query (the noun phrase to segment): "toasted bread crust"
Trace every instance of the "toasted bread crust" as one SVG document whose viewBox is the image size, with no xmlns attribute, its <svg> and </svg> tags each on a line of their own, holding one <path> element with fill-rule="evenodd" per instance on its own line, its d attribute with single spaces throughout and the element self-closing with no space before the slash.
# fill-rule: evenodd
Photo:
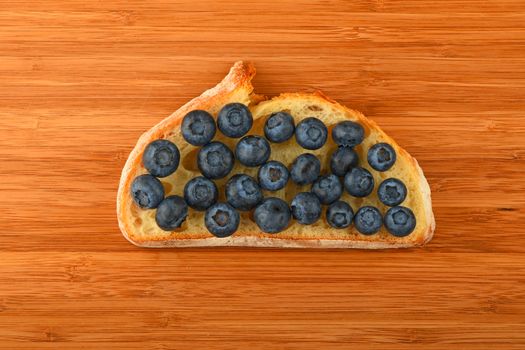
<svg viewBox="0 0 525 350">
<path fill-rule="evenodd" d="M 431 205 L 430 188 L 417 161 L 401 148 L 389 137 L 381 131 L 387 139 L 391 140 L 399 156 L 409 159 L 414 172 L 419 180 L 420 189 L 423 195 L 423 204 L 428 228 L 424 234 L 418 236 L 416 240 L 366 241 L 347 239 L 284 239 L 274 235 L 269 237 L 258 232 L 242 232 L 242 227 L 239 235 L 234 235 L 227 238 L 217 238 L 204 231 L 198 238 L 178 238 L 173 236 L 153 239 L 145 239 L 134 234 L 132 223 L 133 219 L 125 209 L 130 206 L 132 199 L 129 194 L 134 170 L 142 166 L 141 161 L 143 151 L 148 143 L 159 138 L 165 138 L 173 130 L 180 125 L 185 114 L 194 109 L 207 109 L 218 104 L 236 91 L 243 90 L 249 95 L 252 103 L 257 103 L 265 99 L 260 96 L 254 95 L 251 80 L 255 74 L 255 68 L 251 63 L 236 62 L 226 77 L 216 86 L 184 105 L 140 137 L 135 147 L 130 154 L 122 172 L 117 198 L 117 214 L 120 228 L 125 238 L 137 246 L 154 248 L 173 247 L 197 247 L 230 246 L 305 248 L 356 248 L 363 249 L 404 248 L 423 245 L 431 240 L 435 227 L 435 223 Z M 282 94 L 277 98 L 285 98 L 289 95 L 309 97 L 315 97 L 343 109 L 350 110 L 319 92 L 313 94 Z M 376 124 L 355 111 L 351 111 L 362 123 L 373 129 L 380 130 Z"/>
</svg>

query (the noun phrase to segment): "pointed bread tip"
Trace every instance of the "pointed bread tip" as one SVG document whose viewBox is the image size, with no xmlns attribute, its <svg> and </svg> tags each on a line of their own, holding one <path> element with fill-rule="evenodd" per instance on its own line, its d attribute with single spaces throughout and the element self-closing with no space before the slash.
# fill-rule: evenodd
<svg viewBox="0 0 525 350">
<path fill-rule="evenodd" d="M 246 62 L 241 60 L 239 60 L 234 63 L 231 69 L 231 70 L 235 70 L 235 69 L 244 71 L 247 75 L 255 75 L 256 70 L 255 69 L 253 62 L 247 61 Z"/>
<path fill-rule="evenodd" d="M 238 83 L 249 84 L 251 85 L 251 81 L 256 73 L 255 65 L 251 62 L 238 61 L 234 63 L 225 79 L 226 80 L 230 80 L 234 81 Z"/>
</svg>

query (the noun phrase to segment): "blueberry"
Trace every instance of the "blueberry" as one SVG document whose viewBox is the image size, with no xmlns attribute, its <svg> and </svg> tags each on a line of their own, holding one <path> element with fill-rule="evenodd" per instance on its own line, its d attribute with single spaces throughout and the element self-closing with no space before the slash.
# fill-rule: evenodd
<svg viewBox="0 0 525 350">
<path fill-rule="evenodd" d="M 313 193 L 317 196 L 322 204 L 330 204 L 338 200 L 341 196 L 343 191 L 343 187 L 340 180 L 337 176 L 333 174 L 322 176 L 317 179 L 312 186 L 311 191 Z"/>
<path fill-rule="evenodd" d="M 378 143 L 371 147 L 368 152 L 368 162 L 372 168 L 378 171 L 385 171 L 391 168 L 394 164 L 396 160 L 396 153 L 392 146 L 386 143 Z"/>
<path fill-rule="evenodd" d="M 285 229 L 289 224 L 291 217 L 290 208 L 286 202 L 279 198 L 274 197 L 270 197 L 265 199 L 262 203 L 257 206 L 254 212 L 254 219 L 259 228 L 264 232 L 269 233 L 277 233 Z"/>
<path fill-rule="evenodd" d="M 321 214 L 321 204 L 317 196 L 310 192 L 301 192 L 296 195 L 292 201 L 291 206 L 292 215 L 298 222 L 302 224 L 309 225 L 314 223 L 320 218 Z"/>
<path fill-rule="evenodd" d="M 384 204 L 391 207 L 396 206 L 402 203 L 405 199 L 407 195 L 407 189 L 403 182 L 395 178 L 388 178 L 381 183 L 377 191 L 380 201 Z"/>
<path fill-rule="evenodd" d="M 165 177 L 175 172 L 178 167 L 180 159 L 180 152 L 175 144 L 167 140 L 160 139 L 151 142 L 146 147 L 142 158 L 144 166 L 151 175 L 158 177 Z"/>
<path fill-rule="evenodd" d="M 216 202 L 218 197 L 218 191 L 217 187 L 214 182 L 202 176 L 194 178 L 187 182 L 184 188 L 184 198 L 187 204 L 192 208 L 199 211 L 203 211 L 205 210 Z"/>
<path fill-rule="evenodd" d="M 185 220 L 188 214 L 188 207 L 183 198 L 179 196 L 174 195 L 165 198 L 159 205 L 157 209 L 155 218 L 158 226 L 163 230 L 167 231 L 171 231 L 180 227 Z"/>
<path fill-rule="evenodd" d="M 246 134 L 251 129 L 253 122 L 253 118 L 251 112 L 244 104 L 238 103 L 229 103 L 222 108 L 218 114 L 217 123 L 219 130 L 226 136 L 233 138 L 238 138 Z"/>
<path fill-rule="evenodd" d="M 289 177 L 289 172 L 285 165 L 280 162 L 276 161 L 269 161 L 259 168 L 258 173 L 258 181 L 262 189 L 270 191 L 276 191 L 281 189 L 285 187 L 288 181 Z"/>
<path fill-rule="evenodd" d="M 355 197 L 365 197 L 371 193 L 374 187 L 374 180 L 370 172 L 362 167 L 357 167 L 352 169 L 345 175 L 344 182 L 344 186 L 348 193 Z"/>
<path fill-rule="evenodd" d="M 225 190 L 227 202 L 235 208 L 239 210 L 246 211 L 250 210 L 259 204 L 263 199 L 263 194 L 257 182 L 250 176 L 242 174 L 236 174 L 230 178 L 226 184 Z"/>
<path fill-rule="evenodd" d="M 382 218 L 381 214 L 378 209 L 372 206 L 364 206 L 359 209 L 356 214 L 354 218 L 354 223 L 357 231 L 365 235 L 370 235 L 374 234 L 378 232 L 382 225 Z"/>
<path fill-rule="evenodd" d="M 271 150 L 268 141 L 262 137 L 250 135 L 242 138 L 237 144 L 235 152 L 236 157 L 240 163 L 246 166 L 253 167 L 261 165 L 265 163 L 269 159 Z"/>
<path fill-rule="evenodd" d="M 352 148 L 348 147 L 339 147 L 332 155 L 330 161 L 330 166 L 331 170 L 335 175 L 339 176 L 343 176 L 352 168 L 357 167 L 359 159 L 357 154 Z"/>
<path fill-rule="evenodd" d="M 221 238 L 227 237 L 233 234 L 238 228 L 240 221 L 240 216 L 238 212 L 230 205 L 226 203 L 216 203 L 207 209 L 205 216 L 205 225 L 209 232 L 215 236 Z"/>
<path fill-rule="evenodd" d="M 385 220 L 385 226 L 390 233 L 395 236 L 399 237 L 403 237 L 408 235 L 413 232 L 416 225 L 416 219 L 412 211 L 408 208 L 401 206 L 397 206 L 391 208 L 386 212 L 384 222 Z"/>
<path fill-rule="evenodd" d="M 293 136 L 295 128 L 294 120 L 292 116 L 288 113 L 282 111 L 273 114 L 268 118 L 265 124 L 264 129 L 264 133 L 267 139 L 272 142 L 277 143 L 281 143 L 288 140 Z"/>
<path fill-rule="evenodd" d="M 314 155 L 309 153 L 305 153 L 298 156 L 293 162 L 291 166 L 290 174 L 291 178 L 296 184 L 300 185 L 311 184 L 319 177 L 320 173 L 320 162 L 318 158 Z"/>
<path fill-rule="evenodd" d="M 359 144 L 363 141 L 364 137 L 364 131 L 363 127 L 359 124 L 355 122 L 351 121 L 344 121 L 336 124 L 336 125 L 332 130 L 332 138 L 334 142 L 338 145 L 343 146 L 353 147 Z"/>
<path fill-rule="evenodd" d="M 136 177 L 133 181 L 131 187 L 131 191 L 132 197 L 135 203 L 140 207 L 146 209 L 152 209 L 157 207 L 164 197 L 164 189 L 161 182 L 153 176 L 148 174 L 144 174 Z"/>
<path fill-rule="evenodd" d="M 207 112 L 203 110 L 194 110 L 186 114 L 182 122 L 181 129 L 183 138 L 189 143 L 195 146 L 201 146 L 206 144 L 212 140 L 216 132 L 216 126 L 213 117 Z"/>
<path fill-rule="evenodd" d="M 347 227 L 351 225 L 353 219 L 354 213 L 350 205 L 343 201 L 336 201 L 328 207 L 326 213 L 326 217 L 327 221 L 330 226 L 338 229 Z"/>
<path fill-rule="evenodd" d="M 323 122 L 318 119 L 313 117 L 309 117 L 302 120 L 297 126 L 295 135 L 297 143 L 301 146 L 306 149 L 313 150 L 321 148 L 325 143 L 327 139 L 328 130 L 327 129 Z"/>
<path fill-rule="evenodd" d="M 217 179 L 225 177 L 232 169 L 234 165 L 234 156 L 232 151 L 224 144 L 218 141 L 214 141 L 202 147 L 198 152 L 197 161 L 199 169 L 204 176 L 211 179 Z"/>
</svg>

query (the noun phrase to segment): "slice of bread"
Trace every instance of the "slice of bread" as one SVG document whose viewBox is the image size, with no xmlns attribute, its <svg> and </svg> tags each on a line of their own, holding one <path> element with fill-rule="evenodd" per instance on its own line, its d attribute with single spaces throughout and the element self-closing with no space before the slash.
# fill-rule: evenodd
<svg viewBox="0 0 525 350">
<path fill-rule="evenodd" d="M 236 62 L 226 77 L 216 86 L 189 102 L 141 136 L 126 162 L 121 177 L 117 200 L 117 209 L 119 225 L 124 236 L 133 244 L 144 247 L 252 246 L 259 247 L 357 248 L 369 249 L 410 247 L 423 245 L 432 238 L 435 226 L 431 203 L 430 188 L 416 160 L 373 122 L 358 112 L 349 109 L 328 98 L 321 93 L 287 93 L 268 100 L 262 96 L 254 94 L 251 82 L 256 70 L 251 63 Z M 172 232 L 163 231 L 156 225 L 154 209 L 141 209 L 134 202 L 130 193 L 130 186 L 135 177 L 147 172 L 142 163 L 142 154 L 147 144 L 156 139 L 169 139 L 178 146 L 181 156 L 179 168 L 170 176 L 160 179 L 165 189 L 166 196 L 176 194 L 182 197 L 184 185 L 192 178 L 200 175 L 196 162 L 196 155 L 199 148 L 188 144 L 181 135 L 180 125 L 184 116 L 191 110 L 200 109 L 208 111 L 216 118 L 218 112 L 226 103 L 239 102 L 249 106 L 255 120 L 249 134 L 263 135 L 263 127 L 267 116 L 278 111 L 287 111 L 294 117 L 296 125 L 303 118 L 314 116 L 323 121 L 330 131 L 338 121 L 351 120 L 359 122 L 365 128 L 365 140 L 355 148 L 360 160 L 360 165 L 372 172 L 375 182 L 374 192 L 365 198 L 355 198 L 345 192 L 341 198 L 350 204 L 355 212 L 364 205 L 374 205 L 384 214 L 388 208 L 380 202 L 377 196 L 377 188 L 382 179 L 396 177 L 404 182 L 408 190 L 408 195 L 402 205 L 411 209 L 416 217 L 417 223 L 413 233 L 404 237 L 396 237 L 388 233 L 384 227 L 376 234 L 368 236 L 360 234 L 353 225 L 345 229 L 335 229 L 329 226 L 324 217 L 325 207 L 322 218 L 312 225 L 302 225 L 293 221 L 288 228 L 277 234 L 262 233 L 250 216 L 250 212 L 241 212 L 241 221 L 238 230 L 230 237 L 218 238 L 209 233 L 204 224 L 204 213 L 190 209 L 189 214 L 182 227 Z M 330 137 L 321 149 L 310 151 L 301 148 L 293 138 L 281 144 L 271 143 L 271 159 L 280 161 L 289 166 L 295 157 L 307 151 L 318 156 L 322 165 L 322 173 L 329 170 L 330 155 L 337 147 Z M 377 172 L 368 165 L 366 158 L 368 148 L 378 142 L 386 142 L 393 146 L 397 154 L 397 160 L 392 168 L 384 172 Z M 290 202 L 296 193 L 309 190 L 311 185 L 299 186 L 290 181 L 284 189 L 274 192 L 264 192 L 265 196 L 276 196 Z M 224 201 L 224 184 L 232 174 L 245 173 L 256 177 L 257 168 L 248 168 L 236 162 L 230 176 L 216 181 L 220 193 L 219 201 Z M 234 149 L 238 139 L 229 139 L 218 131 L 215 138 Z"/>
</svg>

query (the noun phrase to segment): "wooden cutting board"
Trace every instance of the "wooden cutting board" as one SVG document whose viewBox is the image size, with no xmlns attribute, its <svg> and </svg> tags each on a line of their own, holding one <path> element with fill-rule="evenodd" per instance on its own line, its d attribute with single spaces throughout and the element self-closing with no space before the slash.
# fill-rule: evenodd
<svg viewBox="0 0 525 350">
<path fill-rule="evenodd" d="M 0 7 L 0 209 L 3 230 L 0 236 L 0 348 L 5 349 L 333 349 L 525 349 L 525 5 L 523 1 L 382 1 L 283 1 L 270 3 L 236 1 L 3 1 Z M 259 71 L 254 83 L 258 92 L 272 96 L 284 91 L 324 91 L 328 96 L 365 113 L 418 159 L 431 185 L 437 228 L 433 242 L 421 249 L 391 251 L 323 250 L 195 249 L 150 250 L 136 248 L 122 238 L 115 218 L 115 198 L 121 167 L 140 134 L 191 98 L 217 83 L 235 60 L 252 60 Z"/>
</svg>

